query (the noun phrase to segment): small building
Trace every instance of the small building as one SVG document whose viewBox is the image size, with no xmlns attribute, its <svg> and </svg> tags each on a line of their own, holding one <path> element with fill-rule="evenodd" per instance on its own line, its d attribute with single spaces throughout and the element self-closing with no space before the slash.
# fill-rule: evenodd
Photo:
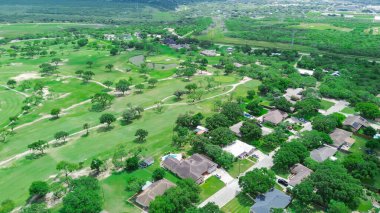
<svg viewBox="0 0 380 213">
<path fill-rule="evenodd" d="M 162 162 L 162 166 L 177 175 L 181 178 L 185 179 L 186 178 L 190 178 L 194 180 L 197 184 L 199 184 L 203 183 L 204 179 L 204 175 L 209 174 L 215 171 L 216 170 L 218 165 L 205 156 L 197 153 L 186 159 L 180 161 L 175 158 L 167 158 Z"/>
<path fill-rule="evenodd" d="M 153 164 L 155 162 L 153 157 L 148 157 L 146 158 L 142 161 L 140 162 L 140 166 L 144 168 L 149 166 Z"/>
<path fill-rule="evenodd" d="M 263 116 L 263 122 L 266 122 L 271 123 L 275 125 L 277 125 L 282 122 L 282 121 L 288 117 L 288 115 L 287 113 L 276 109 L 277 110 L 273 110 Z"/>
<path fill-rule="evenodd" d="M 243 142 L 239 140 L 235 140 L 234 143 L 231 144 L 223 148 L 224 151 L 231 153 L 234 157 L 239 158 L 244 158 L 250 155 L 255 151 L 255 147 Z"/>
<path fill-rule="evenodd" d="M 292 186 L 294 186 L 300 183 L 312 173 L 313 171 L 310 169 L 301 164 L 297 163 L 291 169 L 291 175 L 289 178 L 289 184 Z"/>
<path fill-rule="evenodd" d="M 335 71 L 330 75 L 332 76 L 336 76 L 336 77 L 340 76 L 340 72 L 339 71 Z"/>
<path fill-rule="evenodd" d="M 348 116 L 344 122 L 343 123 L 344 126 L 349 126 L 353 131 L 357 131 L 364 126 L 365 127 L 369 127 L 370 125 L 368 121 L 362 117 L 360 116 Z"/>
<path fill-rule="evenodd" d="M 175 184 L 171 182 L 166 179 L 162 179 L 160 180 L 155 182 L 151 184 L 142 191 L 136 198 L 136 202 L 140 205 L 145 208 L 148 208 L 151 201 L 153 201 L 156 197 L 164 194 L 167 189 L 177 186 Z"/>
<path fill-rule="evenodd" d="M 103 36 L 105 40 L 112 41 L 116 40 L 117 36 L 116 38 L 116 35 L 112 34 L 104 34 Z"/>
<path fill-rule="evenodd" d="M 241 126 L 242 128 L 243 123 L 242 121 L 238 123 L 237 123 L 230 127 L 228 128 L 233 132 L 239 137 L 240 137 L 242 136 L 240 130 Z"/>
<path fill-rule="evenodd" d="M 195 130 L 194 130 L 197 135 L 200 135 L 208 132 L 209 130 L 206 128 L 202 126 L 197 126 Z"/>
<path fill-rule="evenodd" d="M 322 162 L 329 158 L 331 158 L 337 151 L 337 149 L 333 147 L 328 146 L 324 146 L 317 149 L 312 150 L 310 153 L 310 157 L 314 160 L 318 162 Z"/>
<path fill-rule="evenodd" d="M 336 128 L 330 135 L 330 136 L 333 141 L 332 147 L 333 146 L 339 149 L 348 150 L 352 145 L 355 141 L 352 137 L 351 139 L 351 137 L 353 133 L 342 129 Z"/>
<path fill-rule="evenodd" d="M 202 55 L 212 57 L 217 56 L 216 50 L 205 50 L 201 51 L 201 53 Z"/>
<path fill-rule="evenodd" d="M 275 189 L 272 189 L 264 194 L 257 196 L 255 200 L 254 199 L 255 203 L 250 209 L 250 213 L 271 213 L 273 208 L 274 209 L 278 209 L 276 208 L 284 209 L 289 205 L 291 201 L 291 197 L 287 195 L 279 190 Z"/>
<path fill-rule="evenodd" d="M 234 49 L 232 48 L 234 47 L 229 47 L 226 49 L 228 53 L 232 53 Z"/>
</svg>

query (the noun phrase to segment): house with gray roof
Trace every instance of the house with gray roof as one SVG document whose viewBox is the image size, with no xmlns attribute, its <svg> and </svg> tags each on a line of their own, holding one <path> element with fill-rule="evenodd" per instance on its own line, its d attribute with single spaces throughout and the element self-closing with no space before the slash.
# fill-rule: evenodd
<svg viewBox="0 0 380 213">
<path fill-rule="evenodd" d="M 285 112 L 281 111 L 277 109 L 269 112 L 263 116 L 263 122 L 266 122 L 271 123 L 275 125 L 277 125 L 283 121 L 284 119 L 288 117 L 288 114 Z"/>
<path fill-rule="evenodd" d="M 352 137 L 351 139 L 351 137 L 353 133 L 342 129 L 336 128 L 330 135 L 330 136 L 333 141 L 332 147 L 333 146 L 337 148 L 340 149 L 348 150 L 352 145 L 355 141 Z"/>
<path fill-rule="evenodd" d="M 244 121 L 239 122 L 228 128 L 233 132 L 239 137 L 240 137 L 242 136 L 240 130 L 241 126 L 242 128 L 243 122 Z"/>
<path fill-rule="evenodd" d="M 154 200 L 155 198 L 156 197 L 164 194 L 167 189 L 177 186 L 175 184 L 171 182 L 166 179 L 162 179 L 160 180 L 155 182 L 150 185 L 141 192 L 136 198 L 136 202 L 142 206 L 142 207 L 147 208 L 149 207 L 150 202 Z"/>
<path fill-rule="evenodd" d="M 310 157 L 314 160 L 318 162 L 322 162 L 331 157 L 337 152 L 337 149 L 333 147 L 328 146 L 324 146 L 317 149 L 312 150 L 310 153 Z"/>
<path fill-rule="evenodd" d="M 177 175 L 181 178 L 186 179 L 184 178 L 189 178 L 193 179 L 196 183 L 201 184 L 204 180 L 204 176 L 205 174 L 209 174 L 216 170 L 218 165 L 206 157 L 206 156 L 199 154 L 196 153 L 190 157 L 182 160 L 180 162 L 178 159 L 174 158 L 167 158 L 162 162 L 162 166 Z"/>
<path fill-rule="evenodd" d="M 290 169 L 291 175 L 289 178 L 289 184 L 292 186 L 294 186 L 300 183 L 312 173 L 313 171 L 310 169 L 301 164 L 297 163 Z"/>
<path fill-rule="evenodd" d="M 250 213 L 270 213 L 272 208 L 273 209 L 277 209 L 278 208 L 283 209 L 287 207 L 291 201 L 291 197 L 280 191 L 276 189 L 272 189 L 264 194 L 260 195 L 254 199 L 255 203 L 250 209 Z"/>
<path fill-rule="evenodd" d="M 361 128 L 370 126 L 369 122 L 367 120 L 360 116 L 348 116 L 344 122 L 343 123 L 344 126 L 349 126 L 352 130 L 353 131 L 357 131 Z"/>
</svg>

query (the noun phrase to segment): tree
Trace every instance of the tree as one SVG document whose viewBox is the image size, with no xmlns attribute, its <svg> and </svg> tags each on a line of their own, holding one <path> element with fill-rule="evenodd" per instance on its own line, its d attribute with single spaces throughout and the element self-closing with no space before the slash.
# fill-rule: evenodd
<svg viewBox="0 0 380 213">
<path fill-rule="evenodd" d="M 313 129 L 317 130 L 321 132 L 327 133 L 327 134 L 332 132 L 338 125 L 338 123 L 337 119 L 332 116 L 328 115 L 330 116 L 318 115 L 320 116 L 317 116 L 313 119 L 312 124 Z"/>
<path fill-rule="evenodd" d="M 111 72 L 114 66 L 113 64 L 108 64 L 104 67 L 110 71 L 108 72 Z"/>
<path fill-rule="evenodd" d="M 303 144 L 310 150 L 316 149 L 320 147 L 324 144 L 332 144 L 333 142 L 329 135 L 323 132 L 321 132 L 314 130 L 310 130 L 312 131 L 306 131 L 302 132 L 301 137 L 298 139 L 297 140 Z"/>
<path fill-rule="evenodd" d="M 255 90 L 249 90 L 248 89 L 246 98 L 250 100 L 253 100 L 256 94 Z"/>
<path fill-rule="evenodd" d="M 84 123 L 86 124 L 83 124 L 83 129 L 86 130 L 86 135 L 89 135 L 89 129 L 90 125 L 88 123 Z"/>
<path fill-rule="evenodd" d="M 271 105 L 275 106 L 277 109 L 290 113 L 291 111 L 291 107 L 293 107 L 293 104 L 290 102 L 284 97 L 279 97 L 281 98 L 276 98 L 272 101 Z"/>
<path fill-rule="evenodd" d="M 175 97 L 176 95 L 177 100 L 181 100 L 182 95 L 186 94 L 186 91 L 180 90 L 176 90 L 173 94 Z"/>
<path fill-rule="evenodd" d="M 224 114 L 216 113 L 218 114 L 215 114 L 210 117 L 206 118 L 205 124 L 206 122 L 206 128 L 209 128 L 207 129 L 212 130 L 221 127 L 228 127 L 232 124 L 231 123 L 228 119 Z"/>
<path fill-rule="evenodd" d="M 275 183 L 276 177 L 274 172 L 265 168 L 260 168 L 262 169 L 255 169 L 247 173 L 239 179 L 239 184 L 242 189 L 243 194 L 244 193 L 248 193 L 250 196 L 255 197 L 260 194 L 267 192 L 270 189 L 274 187 Z"/>
<path fill-rule="evenodd" d="M 243 115 L 243 111 L 237 103 L 229 102 L 227 103 L 225 103 L 222 107 L 221 113 L 225 115 L 231 122 L 235 123 L 239 121 L 240 117 L 244 116 Z"/>
<path fill-rule="evenodd" d="M 11 79 L 7 81 L 7 86 L 13 89 L 13 87 L 14 89 L 17 83 L 15 80 Z"/>
<path fill-rule="evenodd" d="M 365 102 L 361 103 L 358 103 L 355 108 L 356 112 L 357 111 L 361 113 L 359 114 L 365 118 L 371 119 L 375 119 L 379 117 L 380 117 L 380 112 L 379 108 L 376 104 L 372 103 Z"/>
<path fill-rule="evenodd" d="M 97 172 L 98 174 L 100 170 L 100 168 L 103 164 L 103 161 L 99 160 L 101 159 L 96 158 L 92 160 L 91 163 L 90 167 L 92 170 L 96 170 Z"/>
<path fill-rule="evenodd" d="M 125 92 L 129 90 L 130 88 L 129 89 L 130 85 L 130 82 L 126 81 L 128 80 L 122 79 L 118 81 L 115 86 L 117 91 L 119 91 L 123 93 L 124 96 Z"/>
<path fill-rule="evenodd" d="M 29 188 L 29 192 L 30 196 L 34 196 L 41 197 L 45 196 L 49 191 L 49 185 L 44 181 L 34 181 Z"/>
<path fill-rule="evenodd" d="M 44 155 L 44 150 L 48 148 L 49 146 L 48 142 L 43 140 L 39 140 L 39 141 L 32 143 L 27 146 L 28 148 L 34 151 L 40 151 L 42 155 L 43 153 Z"/>
<path fill-rule="evenodd" d="M 309 153 L 307 149 L 302 143 L 296 142 L 289 142 L 291 143 L 286 143 L 282 145 L 280 149 L 275 153 L 273 160 L 274 164 L 273 168 L 277 170 L 282 172 L 286 172 L 290 167 L 297 163 L 302 163 L 305 159 L 305 158 L 309 156 Z"/>
<path fill-rule="evenodd" d="M 215 203 L 211 202 L 212 203 L 208 203 L 204 206 L 200 208 L 198 208 L 194 207 L 186 210 L 186 213 L 223 213 Z"/>
<path fill-rule="evenodd" d="M 247 104 L 246 109 L 248 109 L 250 114 L 257 116 L 259 116 L 261 113 L 263 109 L 263 108 L 259 103 L 258 101 L 251 101 L 251 102 Z"/>
<path fill-rule="evenodd" d="M 106 86 L 107 86 L 108 89 L 110 89 L 110 87 L 114 84 L 112 83 L 114 82 L 107 80 L 102 83 Z"/>
<path fill-rule="evenodd" d="M 94 63 L 93 61 L 87 61 L 86 63 L 88 67 L 88 68 L 92 68 L 92 67 Z"/>
<path fill-rule="evenodd" d="M 126 170 L 131 171 L 133 171 L 139 168 L 139 158 L 136 156 L 135 156 L 128 158 L 126 161 Z"/>
<path fill-rule="evenodd" d="M 231 74 L 234 70 L 234 65 L 231 63 L 227 63 L 224 68 L 226 69 L 224 69 L 225 75 L 227 75 Z"/>
<path fill-rule="evenodd" d="M 54 63 L 55 67 L 55 69 L 57 69 L 57 65 L 58 66 L 60 62 L 61 62 L 63 61 L 59 58 L 54 58 L 50 61 L 53 63 Z"/>
<path fill-rule="evenodd" d="M 313 116 L 314 116 L 318 113 L 318 109 L 322 108 L 321 107 L 320 100 L 315 98 L 306 98 L 302 100 L 297 102 L 295 105 L 295 109 L 296 109 L 299 116 L 307 118 Z"/>
<path fill-rule="evenodd" d="M 61 111 L 61 109 L 57 108 L 53 108 L 50 113 L 54 118 L 59 118 L 59 115 Z"/>
<path fill-rule="evenodd" d="M 91 102 L 97 107 L 101 110 L 105 109 L 107 106 L 111 105 L 112 101 L 115 98 L 107 93 L 103 93 L 103 92 L 101 93 L 97 93 L 92 97 Z"/>
<path fill-rule="evenodd" d="M 142 91 L 145 87 L 144 84 L 140 84 L 142 83 L 138 84 L 134 87 L 140 91 L 137 92 L 142 93 Z"/>
<path fill-rule="evenodd" d="M 372 137 L 377 134 L 377 132 L 373 127 L 369 126 L 364 128 L 363 129 L 363 134 L 368 136 Z"/>
<path fill-rule="evenodd" d="M 75 70 L 75 74 L 79 77 L 83 77 L 81 76 L 85 73 L 84 72 L 83 70 L 77 70 L 76 72 Z"/>
<path fill-rule="evenodd" d="M 328 205 L 328 209 L 327 212 L 330 213 L 350 213 L 351 211 L 343 202 L 339 202 L 334 200 L 331 200 Z"/>
<path fill-rule="evenodd" d="M 148 136 L 148 131 L 147 131 L 143 129 L 138 129 L 135 134 L 136 138 L 135 141 L 136 139 L 136 141 L 141 143 L 146 141 L 146 137 Z"/>
<path fill-rule="evenodd" d="M 112 48 L 110 51 L 110 55 L 113 56 L 117 55 L 119 51 L 118 50 L 117 48 Z"/>
<path fill-rule="evenodd" d="M 150 78 L 148 81 L 148 84 L 152 86 L 150 87 L 155 87 L 155 86 L 158 82 L 158 80 L 154 78 Z"/>
<path fill-rule="evenodd" d="M 262 130 L 260 126 L 256 123 L 253 121 L 244 121 L 241 127 L 240 126 L 240 131 L 242 138 L 248 141 L 258 140 L 262 135 Z"/>
<path fill-rule="evenodd" d="M 372 150 L 379 149 L 380 147 L 380 139 L 371 139 L 373 140 L 368 140 L 365 145 L 366 147 Z"/>
<path fill-rule="evenodd" d="M 50 213 L 50 212 L 49 208 L 48 210 L 45 203 L 33 203 L 30 205 L 26 206 L 22 208 L 20 212 L 23 213 Z"/>
<path fill-rule="evenodd" d="M 66 139 L 69 135 L 69 133 L 64 131 L 60 131 L 56 133 L 55 132 L 54 138 L 57 140 L 63 140 L 63 143 L 67 142 L 66 141 Z"/>
<path fill-rule="evenodd" d="M 102 115 L 101 116 L 99 119 L 101 124 L 107 124 L 108 129 L 112 123 L 116 121 L 116 119 L 114 115 L 109 113 L 106 113 Z"/>
<path fill-rule="evenodd" d="M 87 45 L 88 43 L 88 39 L 86 38 L 82 38 L 78 40 L 77 43 L 79 47 L 82 47 Z"/>
<path fill-rule="evenodd" d="M 185 90 L 186 88 L 189 92 L 189 93 L 193 92 L 198 88 L 197 84 L 193 83 L 189 84 L 188 83 L 185 87 Z"/>
<path fill-rule="evenodd" d="M 378 175 L 379 173 L 380 162 L 378 158 L 375 157 L 370 155 L 364 156 L 361 154 L 357 153 L 353 153 L 344 158 L 343 163 L 344 166 L 353 177 L 358 179 L 362 181 L 364 181 L 372 179 Z"/>
<path fill-rule="evenodd" d="M 69 174 L 74 171 L 78 169 L 79 168 L 78 164 L 71 163 L 66 161 L 60 161 L 56 166 L 56 170 L 61 171 L 65 172 L 64 173 L 67 185 L 71 185 L 70 184 L 69 180 L 70 182 Z"/>
<path fill-rule="evenodd" d="M 161 212 L 170 213 L 185 212 L 187 208 L 193 207 L 193 204 L 199 202 L 199 197 L 200 189 L 198 185 L 194 181 L 190 179 L 185 179 L 177 182 L 177 187 L 173 187 L 169 189 L 161 196 L 156 197 L 149 205 L 149 212 L 154 213 L 163 213 Z"/>
<path fill-rule="evenodd" d="M 225 127 L 220 127 L 210 131 L 209 135 L 211 139 L 210 142 L 216 145 L 222 146 L 222 147 L 232 143 L 235 139 L 235 135 L 234 134 L 229 128 Z"/>
<path fill-rule="evenodd" d="M 85 71 L 82 76 L 83 81 L 86 82 L 90 81 L 95 74 L 94 72 L 90 71 Z"/>
<path fill-rule="evenodd" d="M 165 173 L 165 169 L 161 168 L 157 168 L 157 169 L 153 171 L 152 176 L 153 180 L 156 181 L 160 180 L 164 178 L 166 171 Z"/>
</svg>

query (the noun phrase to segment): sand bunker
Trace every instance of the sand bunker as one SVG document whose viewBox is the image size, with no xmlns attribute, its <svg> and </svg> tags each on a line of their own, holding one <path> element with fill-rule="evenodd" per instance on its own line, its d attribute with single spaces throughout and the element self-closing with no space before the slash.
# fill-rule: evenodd
<svg viewBox="0 0 380 213">
<path fill-rule="evenodd" d="M 13 79 L 17 81 L 18 82 L 26 80 L 34 79 L 38 79 L 42 78 L 39 73 L 35 72 L 32 72 L 28 73 L 24 73 L 12 78 Z"/>
</svg>

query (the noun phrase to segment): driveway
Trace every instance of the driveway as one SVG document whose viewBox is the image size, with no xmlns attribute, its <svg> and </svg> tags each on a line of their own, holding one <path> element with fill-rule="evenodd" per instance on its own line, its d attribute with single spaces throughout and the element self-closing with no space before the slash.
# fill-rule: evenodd
<svg viewBox="0 0 380 213">
<path fill-rule="evenodd" d="M 234 180 L 234 178 L 226 171 L 222 168 L 219 168 L 213 172 L 212 175 L 218 175 L 220 176 L 220 180 L 224 182 L 226 185 Z"/>
<path fill-rule="evenodd" d="M 349 105 L 349 103 L 343 100 L 326 99 L 324 98 L 323 100 L 329 101 L 334 103 L 334 105 L 325 111 L 324 110 L 320 110 L 320 114 L 321 113 L 324 115 L 328 115 L 332 114 L 336 112 L 339 112 L 345 108 Z"/>
</svg>

